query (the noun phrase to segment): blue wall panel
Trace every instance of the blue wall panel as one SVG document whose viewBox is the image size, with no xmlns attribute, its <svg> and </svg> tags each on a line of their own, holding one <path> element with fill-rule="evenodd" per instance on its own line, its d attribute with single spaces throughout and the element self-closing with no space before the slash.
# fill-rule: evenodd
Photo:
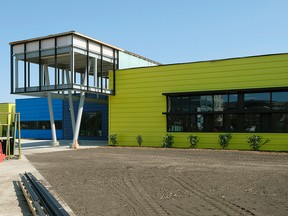
<svg viewBox="0 0 288 216">
<path fill-rule="evenodd" d="M 50 121 L 48 102 L 47 98 L 31 98 L 27 99 L 16 99 L 16 112 L 20 112 L 20 121 Z M 53 139 L 52 138 L 51 130 L 34 130 L 22 129 L 21 132 L 21 137 L 24 138 L 49 139 Z M 63 101 L 58 99 L 53 99 L 52 102 L 54 115 L 54 119 L 57 121 L 63 121 Z M 62 129 L 56 131 L 57 137 L 57 139 L 62 139 L 63 137 Z"/>
<path fill-rule="evenodd" d="M 47 98 L 30 98 L 28 99 L 16 99 L 16 112 L 20 112 L 21 117 L 21 121 L 50 121 L 49 111 Z M 62 120 L 62 130 L 57 130 L 57 139 L 73 139 L 73 136 L 71 120 L 69 108 L 69 102 L 66 100 L 53 99 L 52 104 L 53 104 L 54 118 L 56 120 Z M 79 137 L 79 139 L 108 140 L 108 104 L 100 104 L 88 102 L 85 102 L 83 112 L 102 112 L 102 136 L 92 137 Z M 24 138 L 47 139 L 52 139 L 51 130 L 35 130 L 21 129 L 21 137 Z M 76 119 L 79 103 L 75 101 L 74 104 L 75 117 Z M 108 101 L 107 97 L 101 96 L 101 100 L 103 98 Z"/>
<path fill-rule="evenodd" d="M 20 112 L 22 122 L 23 121 L 45 121 L 50 120 L 48 104 L 48 102 L 47 98 L 30 98 L 28 99 L 16 99 L 16 112 Z M 62 100 L 57 99 L 53 99 L 52 102 L 54 114 L 54 119 L 57 120 L 62 120 L 63 114 L 62 110 L 63 108 L 63 104 Z"/>
</svg>

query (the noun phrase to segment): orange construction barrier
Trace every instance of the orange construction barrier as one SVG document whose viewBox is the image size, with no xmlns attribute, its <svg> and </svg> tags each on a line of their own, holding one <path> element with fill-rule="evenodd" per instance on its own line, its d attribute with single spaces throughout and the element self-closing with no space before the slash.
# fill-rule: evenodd
<svg viewBox="0 0 288 216">
<path fill-rule="evenodd" d="M 3 154 L 2 146 L 2 142 L 0 140 L 0 162 L 2 162 L 5 157 L 5 154 Z"/>
</svg>

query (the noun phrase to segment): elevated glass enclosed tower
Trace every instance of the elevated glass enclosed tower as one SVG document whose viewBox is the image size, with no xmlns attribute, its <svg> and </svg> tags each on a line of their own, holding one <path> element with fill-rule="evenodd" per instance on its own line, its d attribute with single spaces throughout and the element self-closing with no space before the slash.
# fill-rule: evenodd
<svg viewBox="0 0 288 216">
<path fill-rule="evenodd" d="M 81 92 L 107 94 L 114 94 L 114 85 L 113 80 L 115 71 L 118 67 L 118 52 L 120 49 L 75 32 L 69 32 L 61 34 L 10 43 L 12 56 L 11 65 L 11 93 L 24 94 L 39 96 L 47 95 L 47 92 L 54 93 L 67 93 L 66 90 L 72 90 L 77 92 Z"/>
<path fill-rule="evenodd" d="M 67 99 L 71 105 L 70 110 L 73 130 L 74 134 L 73 145 L 77 148 L 77 143 L 84 101 L 87 98 L 96 100 L 98 94 L 107 95 L 114 95 L 116 91 L 115 86 L 115 70 L 123 68 L 159 65 L 159 63 L 127 51 L 73 31 L 25 40 L 13 42 L 10 43 L 11 49 L 11 94 L 18 94 L 43 97 L 47 97 L 49 106 L 52 133 L 53 141 L 52 145 L 58 145 L 55 130 L 52 105 L 52 97 Z M 75 120 L 73 109 L 73 101 L 76 97 L 80 99 L 77 118 Z"/>
</svg>

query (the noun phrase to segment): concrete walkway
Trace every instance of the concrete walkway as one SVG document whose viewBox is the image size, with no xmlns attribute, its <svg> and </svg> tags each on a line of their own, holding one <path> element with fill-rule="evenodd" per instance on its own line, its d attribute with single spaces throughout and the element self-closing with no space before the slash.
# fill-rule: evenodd
<svg viewBox="0 0 288 216">
<path fill-rule="evenodd" d="M 19 185 L 19 179 L 20 181 L 19 173 L 30 172 L 37 178 L 42 181 L 45 186 L 49 188 L 49 184 L 44 178 L 32 165 L 27 159 L 24 155 L 39 153 L 51 152 L 58 151 L 72 151 L 69 147 L 71 141 L 60 140 L 60 146 L 56 147 L 50 146 L 50 141 L 44 140 L 22 140 L 22 152 L 21 159 L 17 160 L 18 159 L 5 160 L 2 162 L 0 162 L 0 216 L 20 216 L 25 215 L 29 216 L 33 214 L 31 214 L 23 194 Z M 80 149 L 89 148 L 93 148 L 107 145 L 107 141 L 81 141 L 80 144 Z M 49 190 L 60 202 L 70 215 L 75 215 L 72 211 L 61 199 L 58 194 L 50 189 Z M 15 153 L 18 153 L 17 148 Z"/>
</svg>

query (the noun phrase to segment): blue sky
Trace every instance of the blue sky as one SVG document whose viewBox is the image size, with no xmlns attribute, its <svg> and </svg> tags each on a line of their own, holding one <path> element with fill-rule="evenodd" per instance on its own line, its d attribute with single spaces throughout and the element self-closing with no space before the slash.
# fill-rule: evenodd
<svg viewBox="0 0 288 216">
<path fill-rule="evenodd" d="M 288 5 L 288 0 L 174 0 L 147 0 L 143 1 L 131 0 L 81 0 L 51 0 L 47 1 L 31 0 L 17 0 L 11 1 L 5 0 L 1 2 L 0 13 L 0 24 L 1 28 L 0 45 L 0 71 L 1 79 L 0 102 L 13 102 L 19 95 L 10 95 L 10 53 L 9 42 L 73 30 L 141 55 L 165 64 L 187 62 L 276 53 L 288 52 L 288 15 L 287 11 Z"/>
</svg>

